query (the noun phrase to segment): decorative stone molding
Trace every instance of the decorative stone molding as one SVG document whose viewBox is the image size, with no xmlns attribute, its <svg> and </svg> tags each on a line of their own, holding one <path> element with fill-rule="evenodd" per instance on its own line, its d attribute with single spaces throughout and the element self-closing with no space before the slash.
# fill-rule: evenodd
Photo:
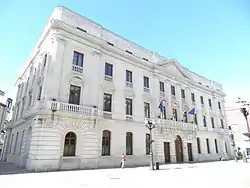
<svg viewBox="0 0 250 188">
<path fill-rule="evenodd" d="M 65 132 L 69 130 L 72 130 L 78 132 L 79 134 L 83 134 L 88 131 L 94 128 L 95 127 L 95 123 L 92 119 L 92 121 L 88 120 L 78 119 L 75 119 L 68 118 L 63 120 L 58 124 L 59 126 L 59 128 Z"/>
</svg>

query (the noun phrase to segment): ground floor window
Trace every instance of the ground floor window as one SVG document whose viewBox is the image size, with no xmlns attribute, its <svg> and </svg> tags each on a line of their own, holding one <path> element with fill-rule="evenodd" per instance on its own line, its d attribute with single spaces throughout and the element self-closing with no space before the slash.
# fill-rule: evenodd
<svg viewBox="0 0 250 188">
<path fill-rule="evenodd" d="M 68 132 L 65 137 L 64 148 L 63 156 L 75 156 L 76 144 L 76 134 L 73 132 Z"/>
</svg>

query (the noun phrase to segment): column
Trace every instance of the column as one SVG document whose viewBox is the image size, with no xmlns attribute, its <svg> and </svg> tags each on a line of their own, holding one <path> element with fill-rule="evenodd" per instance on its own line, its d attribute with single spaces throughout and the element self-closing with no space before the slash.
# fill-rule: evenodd
<svg viewBox="0 0 250 188">
<path fill-rule="evenodd" d="M 53 35 L 54 40 L 51 49 L 48 54 L 47 71 L 45 74 L 44 79 L 44 89 L 42 95 L 44 96 L 45 100 L 50 100 L 54 98 L 59 101 L 60 101 L 60 93 L 59 95 L 61 85 L 66 83 L 62 83 L 62 75 L 64 64 L 63 62 L 64 52 L 66 41 L 62 38 L 61 38 L 57 35 Z"/>
</svg>

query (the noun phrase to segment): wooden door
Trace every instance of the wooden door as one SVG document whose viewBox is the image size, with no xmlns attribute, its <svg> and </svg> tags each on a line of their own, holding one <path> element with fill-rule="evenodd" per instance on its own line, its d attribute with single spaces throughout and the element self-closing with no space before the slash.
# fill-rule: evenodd
<svg viewBox="0 0 250 188">
<path fill-rule="evenodd" d="M 176 161 L 177 163 L 181 163 L 184 162 L 183 153 L 183 149 L 182 140 L 180 136 L 177 136 L 175 142 L 176 156 Z"/>
<path fill-rule="evenodd" d="M 170 163 L 170 143 L 168 142 L 164 142 L 164 149 L 165 163 Z"/>
<path fill-rule="evenodd" d="M 192 147 L 192 143 L 187 143 L 188 155 L 188 157 L 189 161 L 193 161 Z"/>
</svg>

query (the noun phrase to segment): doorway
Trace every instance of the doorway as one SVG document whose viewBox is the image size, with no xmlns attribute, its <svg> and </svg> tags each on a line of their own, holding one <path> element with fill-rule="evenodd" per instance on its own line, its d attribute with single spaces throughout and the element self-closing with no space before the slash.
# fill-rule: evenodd
<svg viewBox="0 0 250 188">
<path fill-rule="evenodd" d="M 192 147 L 192 143 L 187 143 L 188 154 L 188 158 L 190 162 L 193 161 Z"/>
<path fill-rule="evenodd" d="M 183 151 L 182 139 L 181 138 L 178 134 L 176 137 L 175 143 L 176 155 L 176 161 L 177 163 L 181 163 L 184 162 Z"/>
<path fill-rule="evenodd" d="M 170 163 L 171 159 L 170 161 L 170 143 L 168 142 L 164 142 L 164 150 L 165 164 Z"/>
</svg>

